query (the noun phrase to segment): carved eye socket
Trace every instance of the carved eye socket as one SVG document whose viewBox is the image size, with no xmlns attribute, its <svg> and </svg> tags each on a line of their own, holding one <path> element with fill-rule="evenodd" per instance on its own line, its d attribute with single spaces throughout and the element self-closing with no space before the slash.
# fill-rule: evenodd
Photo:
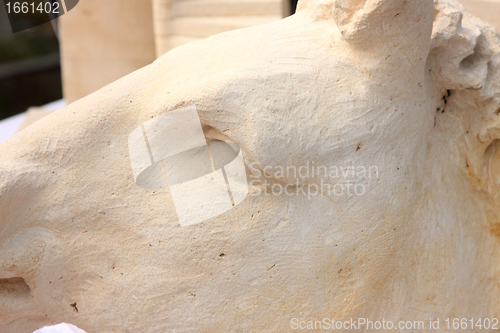
<svg viewBox="0 0 500 333">
<path fill-rule="evenodd" d="M 211 126 L 202 126 L 197 109 L 194 105 L 168 112 L 147 121 L 130 133 L 128 142 L 132 170 L 136 184 L 145 189 L 168 189 L 172 197 L 176 212 L 181 226 L 186 226 L 198 223 L 227 212 L 246 198 L 248 191 L 245 166 L 242 154 L 238 146 L 232 143 L 224 141 L 226 135 Z"/>
</svg>

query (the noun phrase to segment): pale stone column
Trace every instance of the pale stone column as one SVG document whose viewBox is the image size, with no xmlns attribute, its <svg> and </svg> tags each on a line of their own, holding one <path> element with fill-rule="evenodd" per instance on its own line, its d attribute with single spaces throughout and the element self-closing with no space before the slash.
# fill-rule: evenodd
<svg viewBox="0 0 500 333">
<path fill-rule="evenodd" d="M 60 18 L 60 34 L 62 70 L 64 97 L 69 104 L 132 72 L 154 61 L 155 57 L 155 50 L 151 1 L 99 0 L 83 0 L 75 8 Z"/>
<path fill-rule="evenodd" d="M 170 26 L 171 20 L 171 4 L 173 0 L 152 0 L 154 31 L 155 42 L 156 50 L 156 56 L 159 57 L 170 49 L 169 42 L 169 38 L 171 34 L 171 30 Z"/>
</svg>

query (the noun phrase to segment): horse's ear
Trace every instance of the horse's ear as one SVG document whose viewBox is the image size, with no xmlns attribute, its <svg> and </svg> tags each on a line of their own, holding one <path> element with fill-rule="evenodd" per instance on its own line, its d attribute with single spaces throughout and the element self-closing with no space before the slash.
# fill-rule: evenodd
<svg viewBox="0 0 500 333">
<path fill-rule="evenodd" d="M 415 38 L 421 36 L 423 31 L 427 31 L 424 37 L 429 40 L 432 27 L 433 9 L 433 0 L 331 0 L 333 3 L 333 18 L 342 35 L 347 41 L 365 43 L 381 42 L 385 43 L 394 38 L 398 39 L 402 36 L 409 38 Z M 410 37 L 408 33 L 412 34 Z"/>
<path fill-rule="evenodd" d="M 354 41 L 358 39 L 363 39 L 362 37 L 366 35 L 373 35 L 369 31 L 376 30 L 378 26 L 382 26 L 384 21 L 387 21 L 390 16 L 386 14 L 390 11 L 394 11 L 396 6 L 389 6 L 388 3 L 396 1 L 380 0 L 333 0 L 333 17 L 336 24 L 345 39 L 349 41 Z"/>
<path fill-rule="evenodd" d="M 367 5 L 368 0 L 334 0 L 333 9 L 333 17 L 337 25 L 343 36 L 349 38 L 354 35 L 355 35 L 357 31 L 364 28 L 367 24 L 366 20 L 368 19 L 367 14 Z"/>
<path fill-rule="evenodd" d="M 298 0 L 297 12 L 307 12 L 316 19 L 329 19 L 333 18 L 340 29 L 346 31 L 346 32 L 357 25 L 361 25 L 363 20 L 362 15 L 368 2 L 380 2 L 383 0 Z"/>
</svg>

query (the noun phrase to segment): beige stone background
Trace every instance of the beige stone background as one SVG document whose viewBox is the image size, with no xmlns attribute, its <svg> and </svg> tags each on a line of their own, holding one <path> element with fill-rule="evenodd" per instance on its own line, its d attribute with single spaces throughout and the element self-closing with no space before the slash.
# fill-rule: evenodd
<svg viewBox="0 0 500 333">
<path fill-rule="evenodd" d="M 475 16 L 480 18 L 496 27 L 500 32 L 500 0 L 459 0 L 465 7 L 465 8 Z"/>
<path fill-rule="evenodd" d="M 61 29 L 61 48 L 64 97 L 67 103 L 71 103 L 140 68 L 154 61 L 156 57 L 179 45 L 222 32 L 277 20 L 289 15 L 291 11 L 288 1 L 278 0 L 153 0 L 149 1 L 125 0 L 80 0 L 78 6 L 60 19 Z M 461 0 L 467 9 L 476 16 L 492 24 L 500 31 L 500 0 Z"/>
</svg>

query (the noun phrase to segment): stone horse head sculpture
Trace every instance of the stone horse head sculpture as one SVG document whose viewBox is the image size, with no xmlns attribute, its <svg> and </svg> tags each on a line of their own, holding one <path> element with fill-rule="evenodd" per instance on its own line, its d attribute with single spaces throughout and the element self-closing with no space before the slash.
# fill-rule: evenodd
<svg viewBox="0 0 500 333">
<path fill-rule="evenodd" d="M 279 332 L 321 321 L 322 325 L 353 319 L 426 321 L 421 331 L 430 330 L 428 319 L 499 317 L 500 159 L 500 37 L 493 28 L 471 16 L 455 0 L 301 0 L 296 15 L 270 24 L 225 33 L 174 49 L 150 65 L 53 114 L 0 145 L 0 332 L 30 332 L 44 325 L 68 321 L 90 332 Z M 237 145 L 246 166 L 249 194 L 237 206 L 197 224 L 180 226 L 171 186 L 150 189 L 136 185 L 134 156 L 142 154 L 130 148 L 130 136 L 137 127 L 148 132 L 147 122 L 189 108 L 197 112 L 200 130 L 208 143 L 224 141 Z M 154 155 L 151 144 L 140 136 L 137 142 L 144 143 L 146 158 Z M 178 134 L 178 145 L 188 139 Z"/>
</svg>

